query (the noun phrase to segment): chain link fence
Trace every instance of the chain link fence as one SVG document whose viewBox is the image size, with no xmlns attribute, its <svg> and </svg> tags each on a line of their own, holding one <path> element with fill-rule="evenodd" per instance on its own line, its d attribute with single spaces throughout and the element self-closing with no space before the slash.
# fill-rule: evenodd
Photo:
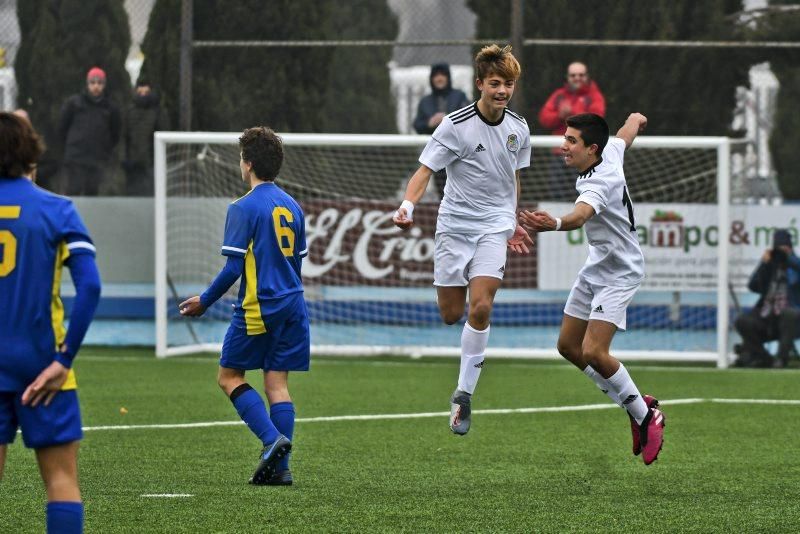
<svg viewBox="0 0 800 534">
<path fill-rule="evenodd" d="M 473 8 L 476 2 L 468 0 L 384 0 L 396 22 L 396 37 L 386 41 L 365 41 L 360 44 L 346 41 L 320 43 L 327 47 L 346 46 L 383 47 L 391 50 L 387 65 L 393 108 L 395 131 L 399 133 L 415 133 L 413 123 L 420 99 L 431 91 L 430 78 L 432 64 L 449 63 L 453 87 L 464 91 L 469 99 L 474 98 L 474 76 L 471 62 L 475 49 L 483 41 L 478 38 L 479 19 Z M 730 129 L 742 131 L 749 144 L 736 165 L 740 175 L 752 178 L 741 189 L 745 197 L 766 198 L 778 196 L 768 145 L 778 85 L 767 64 L 762 64 L 751 72 L 749 87 L 740 87 L 737 91 L 737 106 Z M 20 47 L 21 35 L 18 14 L 20 7 L 46 9 L 59 4 L 45 0 L 0 0 L 0 109 L 7 110 L 25 106 L 18 98 L 18 77 L 13 70 Z M 162 0 L 114 0 L 123 4 L 130 32 L 130 48 L 124 65 L 133 84 L 138 79 L 144 59 L 141 47 L 147 33 L 152 11 Z M 538 128 L 536 114 L 542 95 L 536 94 L 527 102 L 534 76 L 541 77 L 541 68 L 527 71 L 519 92 L 526 96 L 525 108 L 514 108 L 526 116 L 532 129 Z M 543 47 L 578 57 L 594 48 L 606 46 L 611 43 L 587 42 L 580 48 L 565 42 L 560 45 L 540 39 L 525 40 L 525 51 L 535 47 Z M 302 46 L 296 42 L 312 38 L 300 31 L 291 35 L 292 42 L 270 41 L 269 47 Z M 620 50 L 621 62 L 630 66 L 642 49 L 626 48 Z M 511 23 L 502 23 L 495 37 L 508 42 L 512 32 Z M 496 9 L 511 12 L 515 0 L 500 0 Z M 120 178 L 115 185 L 104 191 L 109 194 L 125 193 Z M 529 10 L 525 13 L 526 21 L 541 23 L 538 14 Z M 283 3 L 273 0 L 259 5 L 266 9 Z M 554 79 L 546 82 L 555 89 L 564 79 Z M 42 131 L 53 131 L 54 125 L 37 125 Z M 172 32 L 180 34 L 180 25 L 178 17 Z M 619 106 L 611 94 L 609 106 Z M 641 48 L 652 46 L 653 42 L 641 42 Z M 200 57 L 198 46 L 194 44 L 195 57 Z M 120 153 L 116 160 L 121 163 L 126 156 Z M 126 108 L 131 102 L 119 102 L 120 107 Z M 523 29 L 533 34 L 533 25 Z M 224 3 L 218 1 L 219 9 L 225 9 Z M 169 4 L 174 7 L 182 2 L 174 1 Z M 86 28 L 86 35 L 91 36 L 91 28 Z M 196 15 L 201 4 L 195 4 Z M 688 46 L 703 46 L 696 42 Z M 535 133 L 546 133 L 540 129 Z"/>
</svg>

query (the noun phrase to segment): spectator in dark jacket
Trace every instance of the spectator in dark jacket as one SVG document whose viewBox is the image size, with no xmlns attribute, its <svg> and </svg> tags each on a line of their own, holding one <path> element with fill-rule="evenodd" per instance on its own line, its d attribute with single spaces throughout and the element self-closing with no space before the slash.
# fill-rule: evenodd
<svg viewBox="0 0 800 534">
<path fill-rule="evenodd" d="M 152 196 L 154 191 L 153 173 L 154 159 L 153 136 L 154 132 L 169 130 L 167 112 L 161 107 L 159 96 L 151 87 L 149 82 L 140 79 L 136 85 L 132 101 L 127 111 L 124 133 L 125 159 L 123 164 L 126 175 L 126 195 L 133 196 Z"/>
<path fill-rule="evenodd" d="M 450 69 L 448 64 L 432 64 L 429 80 L 431 88 L 431 94 L 424 96 L 419 103 L 416 117 L 413 124 L 416 132 L 420 134 L 432 134 L 446 115 L 469 104 L 469 100 L 464 92 L 452 87 L 452 83 Z M 446 172 L 442 170 L 434 174 L 434 180 L 441 198 L 446 181 Z"/>
<path fill-rule="evenodd" d="M 97 195 L 100 185 L 109 173 L 113 150 L 119 140 L 121 131 L 121 120 L 119 108 L 109 100 L 105 93 L 106 73 L 98 67 L 94 67 L 87 72 L 87 87 L 84 92 L 69 97 L 62 106 L 59 132 L 64 145 L 63 168 L 66 180 L 66 194 L 71 195 Z"/>
<path fill-rule="evenodd" d="M 761 367 L 773 365 L 773 360 L 765 348 L 763 343 L 777 339 L 779 343 L 775 367 L 787 367 L 790 353 L 794 346 L 794 339 L 800 336 L 800 259 L 793 252 L 791 235 L 785 230 L 777 230 L 774 234 L 772 248 L 765 251 L 759 264 L 749 280 L 748 288 L 761 296 L 754 308 L 748 313 L 740 315 L 735 322 L 736 329 L 743 338 L 743 343 L 737 365 Z"/>
</svg>

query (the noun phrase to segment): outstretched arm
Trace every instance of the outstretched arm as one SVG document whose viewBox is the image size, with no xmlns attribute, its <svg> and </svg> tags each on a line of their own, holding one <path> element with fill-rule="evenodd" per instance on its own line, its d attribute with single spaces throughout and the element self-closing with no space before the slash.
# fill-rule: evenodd
<svg viewBox="0 0 800 534">
<path fill-rule="evenodd" d="M 414 207 L 419 201 L 424 194 L 433 171 L 433 170 L 422 164 L 409 181 L 407 187 L 403 202 L 393 217 L 394 224 L 403 229 L 409 228 L 413 223 L 413 213 Z"/>
<path fill-rule="evenodd" d="M 519 215 L 520 224 L 527 230 L 537 232 L 554 231 L 558 230 L 565 231 L 581 228 L 595 213 L 594 209 L 590 205 L 583 202 L 578 202 L 572 212 L 560 218 L 554 217 L 548 213 L 543 211 L 522 211 Z"/>
<path fill-rule="evenodd" d="M 621 127 L 615 136 L 624 140 L 626 144 L 626 148 L 629 148 L 638 134 L 644 130 L 647 124 L 647 118 L 643 115 L 639 113 L 631 113 L 622 127 Z"/>
<path fill-rule="evenodd" d="M 241 276 L 244 270 L 244 258 L 237 256 L 228 256 L 226 263 L 215 279 L 205 292 L 201 295 L 192 297 L 183 302 L 178 306 L 181 314 L 187 316 L 200 316 L 215 302 L 225 294 L 228 290 Z"/>
</svg>

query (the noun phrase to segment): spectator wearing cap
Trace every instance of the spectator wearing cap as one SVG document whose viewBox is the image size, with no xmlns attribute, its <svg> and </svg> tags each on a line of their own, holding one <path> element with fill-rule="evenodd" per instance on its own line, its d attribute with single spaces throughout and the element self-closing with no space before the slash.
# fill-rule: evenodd
<svg viewBox="0 0 800 534">
<path fill-rule="evenodd" d="M 432 134 L 446 115 L 465 106 L 470 103 L 466 95 L 463 91 L 453 88 L 449 64 L 443 63 L 432 65 L 429 79 L 431 93 L 423 97 L 419 103 L 416 117 L 413 124 L 415 131 L 420 134 Z M 434 174 L 434 180 L 440 195 L 442 197 L 446 181 L 446 174 L 443 170 Z"/>
<path fill-rule="evenodd" d="M 740 366 L 763 367 L 769 366 L 784 367 L 788 365 L 790 354 L 794 347 L 794 341 L 800 334 L 800 258 L 794 254 L 791 235 L 786 229 L 775 230 L 773 237 L 773 246 L 764 252 L 760 262 L 749 281 L 748 288 L 760 296 L 754 308 L 747 313 L 740 315 L 735 321 L 735 327 L 744 341 L 738 349 L 739 357 L 736 364 Z M 774 361 L 764 346 L 764 342 L 778 340 L 777 357 Z"/>
<path fill-rule="evenodd" d="M 125 194 L 129 196 L 152 196 L 154 189 L 153 175 L 154 153 L 153 134 L 157 131 L 169 130 L 168 115 L 161 105 L 158 93 L 153 90 L 149 81 L 141 79 L 137 81 L 132 100 L 127 109 L 124 130 L 124 139 L 125 157 L 123 164 L 126 175 L 126 187 Z"/>
<path fill-rule="evenodd" d="M 59 131 L 64 148 L 63 167 L 65 178 L 65 193 L 69 195 L 81 195 L 92 196 L 97 195 L 100 186 L 109 174 L 113 150 L 120 138 L 121 130 L 121 115 L 118 107 L 110 101 L 105 92 L 106 84 L 106 74 L 100 67 L 92 67 L 87 74 L 85 91 L 68 98 L 62 107 Z"/>
</svg>

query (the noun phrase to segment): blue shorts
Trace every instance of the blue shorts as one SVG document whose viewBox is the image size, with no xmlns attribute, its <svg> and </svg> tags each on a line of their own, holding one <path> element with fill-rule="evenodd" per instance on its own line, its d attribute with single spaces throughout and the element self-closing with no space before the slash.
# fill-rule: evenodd
<svg viewBox="0 0 800 534">
<path fill-rule="evenodd" d="M 243 370 L 263 369 L 265 371 L 308 371 L 310 361 L 310 337 L 308 313 L 301 293 L 299 299 L 276 317 L 263 316 L 267 332 L 256 335 L 248 335 L 246 328 L 240 321 L 233 321 L 224 338 L 220 362 L 221 367 Z"/>
<path fill-rule="evenodd" d="M 64 444 L 79 440 L 83 437 L 77 390 L 58 391 L 48 407 L 41 403 L 36 407 L 23 406 L 21 402 L 22 392 L 0 392 L 0 445 L 13 443 L 18 427 L 22 430 L 23 441 L 26 447 L 36 449 Z"/>
</svg>

